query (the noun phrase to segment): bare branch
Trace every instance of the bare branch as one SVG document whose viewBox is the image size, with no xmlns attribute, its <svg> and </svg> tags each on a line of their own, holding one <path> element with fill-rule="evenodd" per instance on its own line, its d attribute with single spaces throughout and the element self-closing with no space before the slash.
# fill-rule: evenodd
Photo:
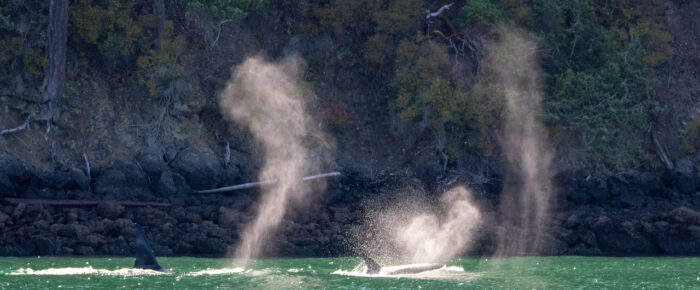
<svg viewBox="0 0 700 290">
<path fill-rule="evenodd" d="M 428 13 L 426 17 L 426 19 L 428 19 L 432 17 L 436 17 L 440 15 L 445 10 L 449 9 L 455 3 L 452 3 L 444 5 L 435 12 L 431 13 L 428 9 Z"/>
<path fill-rule="evenodd" d="M 242 189 L 262 186 L 275 184 L 279 181 L 276 179 L 271 180 L 266 180 L 257 182 L 253 182 L 236 185 L 218 188 L 213 189 L 205 190 L 194 191 L 194 193 L 215 193 L 232 191 Z M 339 176 L 342 174 L 339 172 L 335 171 L 316 175 L 307 176 L 302 178 L 302 181 L 308 181 L 321 178 Z"/>
<path fill-rule="evenodd" d="M 228 22 L 234 21 L 231 19 L 226 19 L 222 21 L 218 24 L 218 30 L 217 35 L 215 39 L 211 45 L 210 48 L 213 48 L 216 44 L 220 36 L 221 32 L 222 25 Z"/>
</svg>

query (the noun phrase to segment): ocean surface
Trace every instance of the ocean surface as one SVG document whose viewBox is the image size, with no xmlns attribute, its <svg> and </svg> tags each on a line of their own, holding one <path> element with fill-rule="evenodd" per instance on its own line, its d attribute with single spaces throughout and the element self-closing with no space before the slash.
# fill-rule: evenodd
<svg viewBox="0 0 700 290">
<path fill-rule="evenodd" d="M 454 259 L 444 268 L 423 273 L 394 276 L 368 276 L 352 270 L 362 262 L 356 258 L 265 259 L 252 261 L 244 267 L 236 267 L 233 260 L 183 257 L 174 258 L 160 257 L 159 264 L 178 273 L 170 275 L 152 271 L 131 269 L 133 258 L 87 257 L 56 257 L 0 258 L 0 289 L 193 289 L 197 288 L 252 289 L 295 289 L 299 288 L 352 289 L 406 288 L 419 289 L 481 288 L 502 289 L 570 289 L 576 288 L 597 289 L 700 289 L 700 258 L 638 258 L 564 256 L 556 257 L 476 258 Z M 400 263 L 393 261 L 378 259 L 380 263 Z"/>
</svg>

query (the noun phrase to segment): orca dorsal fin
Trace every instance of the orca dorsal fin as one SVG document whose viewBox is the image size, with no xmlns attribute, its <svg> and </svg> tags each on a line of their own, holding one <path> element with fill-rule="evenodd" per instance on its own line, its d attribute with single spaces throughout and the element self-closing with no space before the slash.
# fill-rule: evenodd
<svg viewBox="0 0 700 290">
<path fill-rule="evenodd" d="M 149 244 L 146 236 L 141 226 L 135 223 L 134 222 L 135 236 L 135 246 L 134 250 L 135 260 L 134 267 L 132 268 L 149 269 L 158 271 L 162 271 L 163 268 L 157 262 L 153 251 Z"/>
<path fill-rule="evenodd" d="M 381 266 L 375 261 L 371 258 L 365 254 L 361 254 L 360 256 L 364 261 L 367 267 L 367 273 L 365 274 L 377 274 L 381 271 Z"/>
</svg>

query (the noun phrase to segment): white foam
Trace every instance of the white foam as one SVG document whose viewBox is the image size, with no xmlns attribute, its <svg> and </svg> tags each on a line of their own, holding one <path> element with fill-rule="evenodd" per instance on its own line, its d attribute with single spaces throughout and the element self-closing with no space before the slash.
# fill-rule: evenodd
<svg viewBox="0 0 700 290">
<path fill-rule="evenodd" d="M 416 273 L 411 273 L 391 274 L 403 269 L 424 266 L 430 264 L 415 264 L 391 266 L 383 267 L 378 274 L 366 274 L 366 269 L 363 262 L 352 270 L 336 270 L 331 274 L 340 275 L 374 278 L 410 278 L 436 280 L 455 280 L 470 281 L 482 275 L 480 274 L 466 272 L 463 267 L 457 266 L 448 266 L 437 269 Z"/>
<path fill-rule="evenodd" d="M 211 275 L 221 275 L 230 274 L 241 273 L 245 271 L 245 269 L 241 267 L 238 267 L 234 268 L 212 269 L 200 270 L 202 271 L 191 272 L 184 275 L 190 276 Z"/>
<path fill-rule="evenodd" d="M 21 268 L 7 275 L 86 275 L 95 275 L 118 276 L 128 276 L 151 275 L 156 275 L 167 274 L 165 273 L 148 269 L 123 268 L 114 270 L 100 269 L 96 269 L 90 266 L 88 267 L 77 267 L 55 268 L 51 268 L 39 270 L 35 270 L 30 268 Z"/>
</svg>

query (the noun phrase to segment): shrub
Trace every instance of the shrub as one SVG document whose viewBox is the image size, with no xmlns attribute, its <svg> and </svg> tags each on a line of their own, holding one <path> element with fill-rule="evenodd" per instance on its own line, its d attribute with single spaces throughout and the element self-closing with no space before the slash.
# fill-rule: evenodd
<svg viewBox="0 0 700 290">
<path fill-rule="evenodd" d="M 456 21 L 456 24 L 461 27 L 467 27 L 473 25 L 490 25 L 505 19 L 505 15 L 503 11 L 489 0 L 472 0 L 460 9 L 459 15 Z"/>
</svg>

